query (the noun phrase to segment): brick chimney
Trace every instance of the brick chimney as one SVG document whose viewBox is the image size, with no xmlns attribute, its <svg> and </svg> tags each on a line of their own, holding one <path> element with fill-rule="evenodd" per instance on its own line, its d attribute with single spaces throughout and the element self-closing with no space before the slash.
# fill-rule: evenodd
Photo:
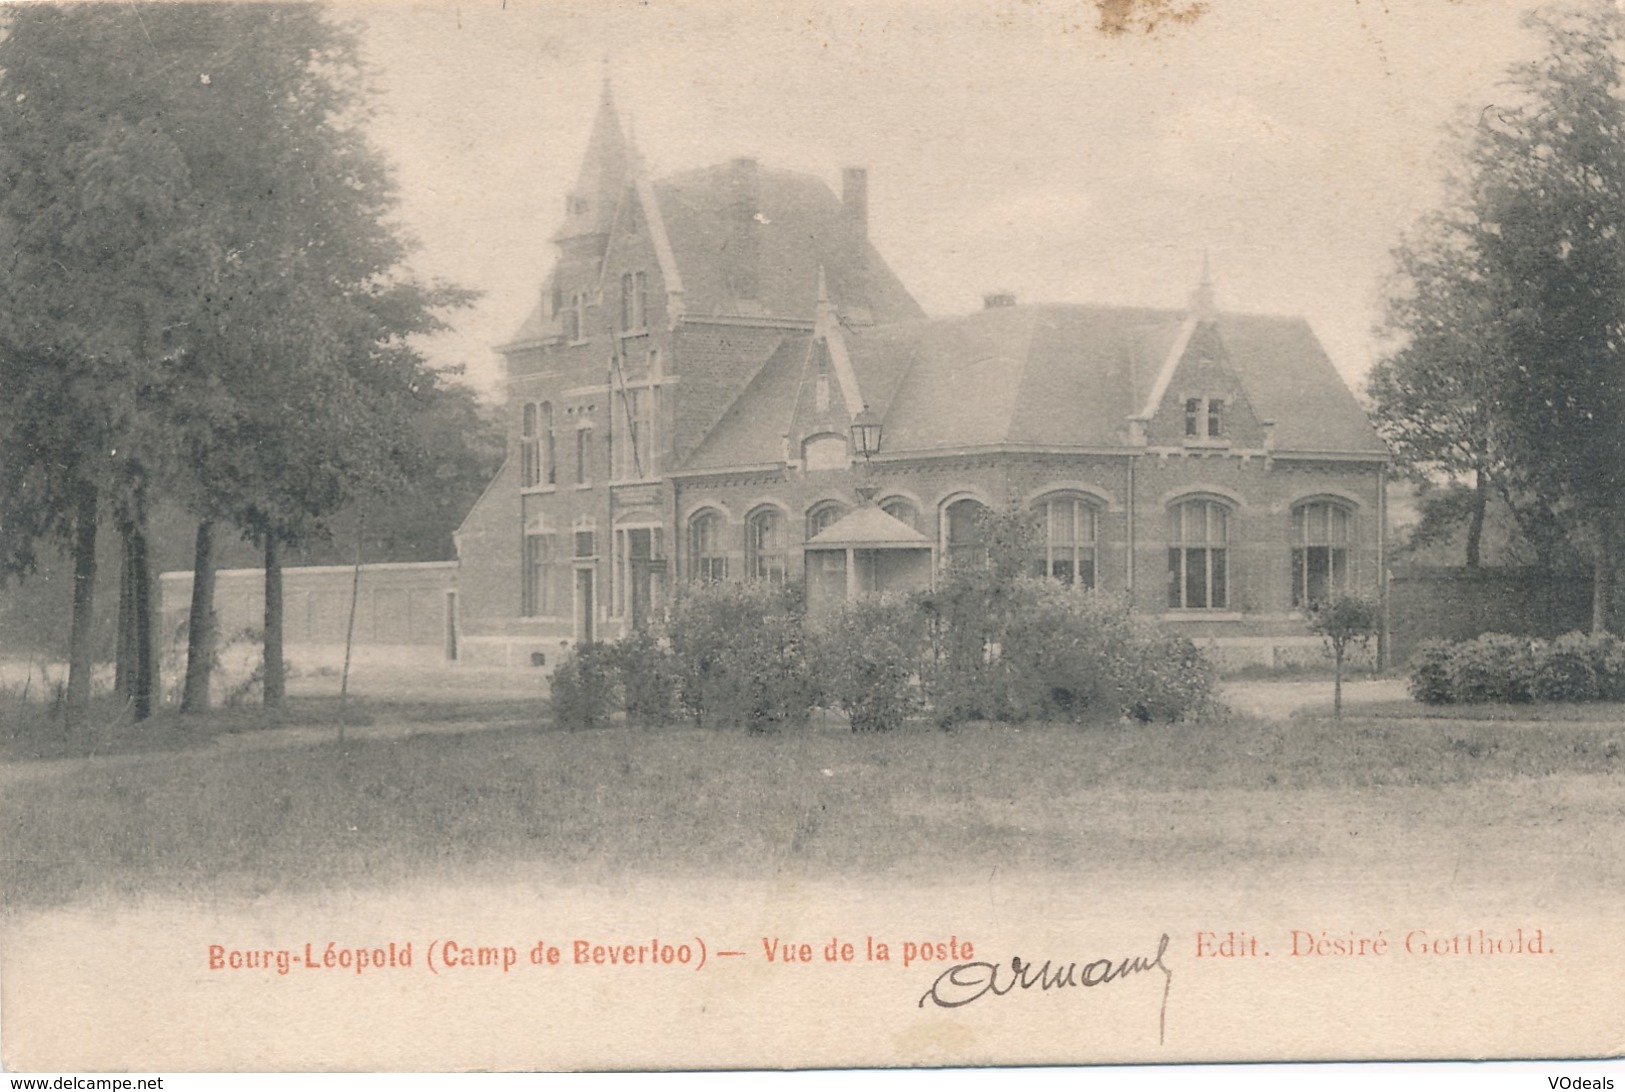
<svg viewBox="0 0 1625 1092">
<path fill-rule="evenodd" d="M 842 170 L 842 202 L 839 218 L 840 262 L 856 294 L 849 304 L 866 308 L 868 304 L 868 181 L 866 167 L 847 167 Z"/>
<path fill-rule="evenodd" d="M 732 292 L 738 299 L 755 301 L 759 297 L 760 205 L 759 163 L 753 158 L 740 157 L 730 161 L 730 203 L 727 248 Z"/>
</svg>

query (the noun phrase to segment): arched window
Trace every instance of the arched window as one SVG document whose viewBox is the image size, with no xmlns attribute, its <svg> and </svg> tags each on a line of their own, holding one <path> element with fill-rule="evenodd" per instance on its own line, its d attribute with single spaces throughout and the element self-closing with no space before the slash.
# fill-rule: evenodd
<svg viewBox="0 0 1625 1092">
<path fill-rule="evenodd" d="M 722 515 L 714 510 L 705 510 L 693 516 L 689 524 L 689 537 L 690 575 L 693 580 L 711 583 L 720 582 L 727 577 L 727 560 L 724 539 L 725 524 Z"/>
<path fill-rule="evenodd" d="M 530 487 L 540 483 L 540 460 L 541 448 L 537 430 L 538 408 L 535 403 L 526 403 L 522 408 L 521 447 L 521 487 Z"/>
<path fill-rule="evenodd" d="M 803 454 L 806 470 L 810 471 L 846 468 L 849 464 L 848 440 L 843 436 L 830 433 L 808 438 L 803 445 Z"/>
<path fill-rule="evenodd" d="M 1169 607 L 1179 609 L 1225 609 L 1228 604 L 1227 535 L 1229 509 L 1214 500 L 1192 499 L 1175 504 L 1168 509 Z"/>
<path fill-rule="evenodd" d="M 1055 496 L 1040 500 L 1035 507 L 1041 518 L 1041 537 L 1033 567 L 1036 575 L 1051 577 L 1064 583 L 1089 588 L 1096 587 L 1096 560 L 1097 508 L 1079 496 Z"/>
<path fill-rule="evenodd" d="M 963 498 L 948 505 L 945 511 L 945 539 L 947 563 L 950 567 L 985 565 L 988 560 L 988 547 L 982 523 L 987 507 L 973 498 Z"/>
<path fill-rule="evenodd" d="M 590 424 L 578 426 L 576 430 L 575 479 L 576 484 L 587 484 L 591 481 L 593 429 Z"/>
<path fill-rule="evenodd" d="M 747 521 L 746 532 L 746 560 L 748 577 L 782 585 L 786 578 L 786 528 L 783 513 L 773 507 L 764 507 L 751 514 Z"/>
<path fill-rule="evenodd" d="M 904 497 L 891 497 L 881 501 L 880 508 L 889 515 L 913 529 L 918 530 L 918 512 L 914 504 Z"/>
<path fill-rule="evenodd" d="M 1326 501 L 1313 501 L 1293 508 L 1292 555 L 1292 606 L 1309 607 L 1348 587 L 1350 512 L 1341 505 Z"/>
<path fill-rule="evenodd" d="M 809 510 L 807 517 L 806 538 L 809 540 L 839 520 L 845 512 L 845 508 L 838 501 L 826 501 L 818 504 Z"/>
</svg>

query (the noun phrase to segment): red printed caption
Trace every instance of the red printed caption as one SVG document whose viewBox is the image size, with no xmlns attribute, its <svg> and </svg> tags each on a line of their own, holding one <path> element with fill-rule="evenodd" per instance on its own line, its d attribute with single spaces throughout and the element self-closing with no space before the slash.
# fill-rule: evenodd
<svg viewBox="0 0 1625 1092">
<path fill-rule="evenodd" d="M 289 975 L 297 971 L 352 974 L 356 975 L 408 971 L 418 967 L 432 974 L 490 971 L 506 974 L 530 967 L 651 968 L 703 970 L 713 959 L 758 959 L 773 966 L 899 962 L 904 968 L 931 963 L 954 963 L 974 960 L 975 945 L 957 936 L 886 940 L 867 935 L 859 939 L 830 938 L 827 942 L 762 936 L 760 945 L 720 950 L 699 936 L 680 940 L 657 937 L 609 941 L 599 938 L 573 938 L 555 943 L 544 940 L 521 944 L 487 944 L 459 938 L 437 938 L 427 942 L 395 941 L 365 945 L 308 942 L 301 947 L 251 949 L 212 943 L 207 950 L 208 971 L 245 971 Z"/>
</svg>

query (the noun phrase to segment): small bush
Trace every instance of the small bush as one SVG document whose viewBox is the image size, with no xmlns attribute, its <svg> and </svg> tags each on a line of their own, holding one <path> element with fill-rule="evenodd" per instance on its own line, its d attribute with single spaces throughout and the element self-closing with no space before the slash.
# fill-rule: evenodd
<svg viewBox="0 0 1625 1092">
<path fill-rule="evenodd" d="M 643 727 L 657 727 L 673 723 L 680 718 L 679 696 L 680 678 L 671 652 L 651 633 L 639 630 L 610 646 L 611 662 L 618 675 L 627 724 Z"/>
<path fill-rule="evenodd" d="M 1189 638 L 1176 634 L 1152 632 L 1141 636 L 1135 643 L 1124 681 L 1119 683 L 1120 698 L 1126 713 L 1144 724 L 1153 720 L 1176 722 L 1213 711 L 1217 686 L 1217 671 Z"/>
<path fill-rule="evenodd" d="M 599 726 L 608 720 L 617 702 L 615 656 L 610 646 L 596 641 L 577 645 L 571 657 L 558 666 L 552 677 L 552 709 L 555 724 L 571 729 L 587 729 Z"/>
<path fill-rule="evenodd" d="M 1439 705 L 1450 704 L 1455 700 L 1450 671 L 1450 661 L 1454 648 L 1450 642 L 1443 640 L 1427 640 L 1420 645 L 1413 656 L 1408 684 L 1409 692 L 1414 699 L 1427 705 Z"/>
<path fill-rule="evenodd" d="M 848 712 L 853 732 L 878 732 L 893 729 L 924 706 L 917 680 L 924 641 L 924 622 L 918 607 L 907 598 L 881 596 L 845 604 L 818 634 L 818 672 L 825 698 Z"/>
<path fill-rule="evenodd" d="M 1597 686 L 1597 698 L 1606 701 L 1625 701 L 1625 639 L 1610 633 L 1580 635 L 1589 654 Z"/>
<path fill-rule="evenodd" d="M 670 627 L 671 648 L 683 707 L 700 725 L 741 728 L 754 732 L 806 723 L 819 696 L 808 661 L 800 590 L 755 582 L 726 582 L 687 590 L 674 606 Z"/>
<path fill-rule="evenodd" d="M 1582 702 L 1596 700 L 1599 690 L 1594 652 L 1590 638 L 1580 633 L 1571 633 L 1539 646 L 1534 655 L 1531 685 L 1533 696 L 1541 700 Z"/>
<path fill-rule="evenodd" d="M 1500 634 L 1486 634 L 1456 646 L 1450 657 L 1448 667 L 1454 701 L 1462 703 L 1493 702 L 1517 703 L 1531 701 L 1534 661 L 1530 639 Z"/>
</svg>

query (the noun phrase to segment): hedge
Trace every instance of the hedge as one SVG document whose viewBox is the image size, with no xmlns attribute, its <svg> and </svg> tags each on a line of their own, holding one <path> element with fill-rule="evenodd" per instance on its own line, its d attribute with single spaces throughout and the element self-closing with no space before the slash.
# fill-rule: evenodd
<svg viewBox="0 0 1625 1092">
<path fill-rule="evenodd" d="M 1608 633 L 1593 635 L 1575 632 L 1550 640 L 1491 633 L 1457 643 L 1426 641 L 1413 657 L 1409 681 L 1410 693 L 1419 701 L 1434 705 L 1483 702 L 1521 703 L 1535 700 L 1580 702 L 1625 700 L 1625 640 Z"/>
</svg>

